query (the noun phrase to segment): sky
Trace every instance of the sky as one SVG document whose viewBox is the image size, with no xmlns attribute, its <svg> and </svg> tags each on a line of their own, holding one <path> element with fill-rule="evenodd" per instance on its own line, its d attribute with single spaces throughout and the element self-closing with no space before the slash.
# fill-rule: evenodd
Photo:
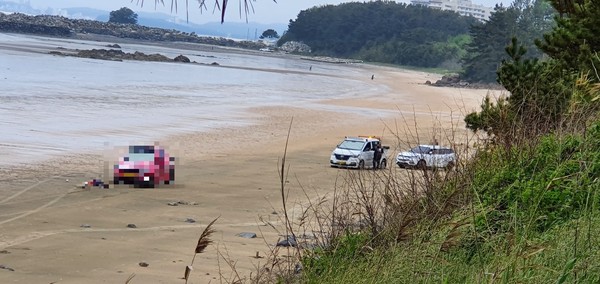
<svg viewBox="0 0 600 284">
<path fill-rule="evenodd" d="M 266 24 L 277 23 L 288 23 L 290 19 L 295 19 L 300 11 L 316 6 L 332 4 L 335 5 L 346 2 L 363 2 L 368 0 L 353 1 L 345 0 L 276 0 L 277 4 L 272 0 L 249 0 L 248 2 L 253 4 L 254 12 L 251 9 L 248 18 L 248 22 L 257 22 Z M 171 14 L 171 4 L 172 0 L 163 0 L 164 6 L 159 3 L 155 11 L 155 0 L 143 0 L 143 7 L 141 6 L 142 0 L 24 0 L 11 0 L 15 2 L 29 2 L 34 8 L 44 10 L 48 8 L 61 9 L 61 8 L 84 7 L 100 9 L 110 11 L 117 10 L 122 7 L 127 7 L 131 9 L 135 12 L 152 12 L 156 11 Z M 189 13 L 189 22 L 200 23 L 212 22 L 220 20 L 219 11 L 213 12 L 214 0 L 205 0 L 208 7 L 208 11 L 201 11 L 198 7 L 198 0 L 188 0 L 190 6 Z M 234 22 L 245 22 L 246 18 L 243 12 L 240 18 L 240 5 L 245 0 L 229 0 L 225 21 Z M 492 7 L 497 3 L 502 3 L 506 6 L 512 2 L 511 0 L 472 0 L 473 3 Z M 186 17 L 185 5 L 186 0 L 173 0 L 179 2 L 179 8 L 177 12 L 172 13 L 184 20 Z M 409 0 L 396 1 L 399 2 L 409 2 Z"/>
</svg>

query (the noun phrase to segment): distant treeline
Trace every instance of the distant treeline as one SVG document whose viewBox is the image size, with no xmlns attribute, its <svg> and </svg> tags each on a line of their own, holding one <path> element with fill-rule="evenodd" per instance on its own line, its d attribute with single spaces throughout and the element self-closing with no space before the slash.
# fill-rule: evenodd
<svg viewBox="0 0 600 284">
<path fill-rule="evenodd" d="M 424 67 L 437 67 L 446 64 L 456 64 L 464 55 L 466 45 L 469 41 L 469 28 L 478 21 L 471 17 L 464 17 L 455 12 L 434 10 L 426 7 L 386 1 L 376 1 L 364 3 L 348 3 L 315 7 L 300 12 L 296 20 L 290 22 L 288 30 L 279 41 L 279 45 L 289 41 L 300 41 L 310 46 L 315 54 L 322 55 L 353 58 L 377 62 Z"/>
</svg>

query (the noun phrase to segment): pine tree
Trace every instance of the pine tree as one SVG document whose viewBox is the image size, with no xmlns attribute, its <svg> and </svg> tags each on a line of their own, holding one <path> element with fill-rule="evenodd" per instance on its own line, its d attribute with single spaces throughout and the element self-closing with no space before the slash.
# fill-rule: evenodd
<svg viewBox="0 0 600 284">
<path fill-rule="evenodd" d="M 557 60 L 560 64 L 562 68 L 572 71 L 582 71 L 585 73 L 589 72 L 595 75 L 590 78 L 596 82 L 600 81 L 597 70 L 600 66 L 600 61 L 598 57 L 598 51 L 600 51 L 600 1 L 588 0 L 569 1 L 565 0 L 552 0 L 551 3 L 561 16 L 556 16 L 556 27 L 541 40 L 536 42 L 540 49 L 552 58 Z"/>
<path fill-rule="evenodd" d="M 472 41 L 467 50 L 472 56 L 464 60 L 465 72 L 464 70 L 463 77 L 472 82 L 496 82 L 496 73 L 501 61 L 507 57 L 504 51 L 504 47 L 509 44 L 512 37 L 516 36 L 516 22 L 519 15 L 515 8 L 506 8 L 500 5 L 496 5 L 494 11 L 489 19 L 486 23 L 472 26 L 471 32 Z"/>
</svg>

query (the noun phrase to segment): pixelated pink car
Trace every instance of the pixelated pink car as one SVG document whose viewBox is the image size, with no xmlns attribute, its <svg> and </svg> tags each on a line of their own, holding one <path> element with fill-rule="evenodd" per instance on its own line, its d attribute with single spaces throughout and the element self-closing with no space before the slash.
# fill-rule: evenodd
<svg viewBox="0 0 600 284">
<path fill-rule="evenodd" d="M 135 187 L 148 187 L 152 188 L 161 184 L 173 184 L 175 176 L 175 158 L 168 155 L 164 148 L 154 145 L 140 145 L 136 146 L 129 146 L 129 150 L 127 154 L 119 158 L 118 163 L 114 167 L 114 185 L 122 184 L 131 185 Z"/>
</svg>

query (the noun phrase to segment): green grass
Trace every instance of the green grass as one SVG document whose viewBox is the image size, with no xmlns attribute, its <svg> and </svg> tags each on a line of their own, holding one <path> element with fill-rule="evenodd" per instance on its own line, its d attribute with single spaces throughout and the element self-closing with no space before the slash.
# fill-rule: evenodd
<svg viewBox="0 0 600 284">
<path fill-rule="evenodd" d="M 304 283 L 490 283 L 494 282 L 507 283 L 598 283 L 600 279 L 600 249 L 600 238 L 599 216 L 597 214 L 571 221 L 546 232 L 529 238 L 527 244 L 509 253 L 497 250 L 490 250 L 478 256 L 470 257 L 467 248 L 456 248 L 448 252 L 441 252 L 440 247 L 445 240 L 447 231 L 439 231 L 427 242 L 416 242 L 399 244 L 391 248 L 376 250 L 367 254 L 354 255 L 343 249 L 317 259 L 313 259 L 313 265 L 305 266 Z M 329 269 L 319 269 L 315 267 L 326 267 Z"/>
</svg>

